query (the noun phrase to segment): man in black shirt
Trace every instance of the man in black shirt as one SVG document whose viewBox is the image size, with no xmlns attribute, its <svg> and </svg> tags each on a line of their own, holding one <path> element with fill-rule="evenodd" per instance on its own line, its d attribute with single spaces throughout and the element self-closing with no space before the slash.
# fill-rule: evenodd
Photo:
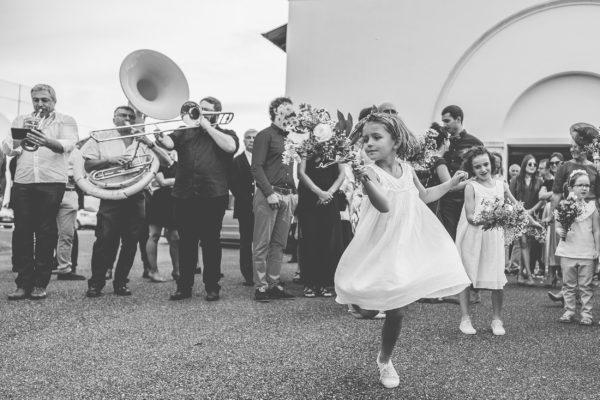
<svg viewBox="0 0 600 400">
<path fill-rule="evenodd" d="M 449 171 L 449 176 L 453 176 L 457 170 L 461 169 L 463 161 L 463 156 L 471 147 L 478 146 L 483 146 L 483 143 L 476 137 L 467 133 L 463 127 L 464 115 L 463 110 L 459 107 L 455 105 L 451 105 L 444 108 L 442 112 L 442 121 L 447 130 L 450 134 L 450 144 L 449 149 L 444 155 Z M 464 181 L 453 188 L 439 200 L 440 220 L 454 241 L 456 238 L 456 231 L 464 201 L 464 191 L 467 181 Z"/>
<path fill-rule="evenodd" d="M 252 238 L 254 226 L 253 201 L 255 186 L 250 167 L 252 160 L 252 155 L 254 139 L 257 133 L 256 129 L 250 129 L 245 132 L 243 140 L 244 140 L 245 151 L 233 159 L 232 169 L 230 179 L 230 187 L 231 191 L 234 196 L 234 210 L 233 217 L 238 219 L 239 223 L 240 243 L 240 270 L 245 281 L 244 286 L 254 286 L 253 275 L 252 248 Z"/>
<path fill-rule="evenodd" d="M 206 300 L 215 301 L 219 299 L 222 255 L 220 237 L 222 222 L 228 203 L 228 192 L 227 176 L 233 157 L 239 146 L 239 141 L 234 131 L 211 125 L 215 116 L 201 117 L 197 127 L 179 129 L 169 135 L 157 138 L 160 145 L 168 150 L 175 149 L 178 154 L 178 165 L 172 195 L 175 199 L 175 220 L 180 239 L 179 251 L 180 261 L 180 276 L 177 282 L 177 291 L 170 296 L 170 300 L 178 300 L 190 297 L 194 282 L 194 274 L 198 259 L 198 242 L 201 241 L 203 264 L 203 281 L 206 292 Z M 199 102 L 202 111 L 222 111 L 221 101 L 213 97 L 206 97 Z"/>
<path fill-rule="evenodd" d="M 281 263 L 293 212 L 292 198 L 296 191 L 293 176 L 293 162 L 288 165 L 283 164 L 284 141 L 288 133 L 286 129 L 290 119 L 294 114 L 291 99 L 284 97 L 273 99 L 269 107 L 269 111 L 272 124 L 258 133 L 255 138 L 252 156 L 251 171 L 258 188 L 255 193 L 253 206 L 255 219 L 253 235 L 253 256 L 255 291 L 255 300 L 264 302 L 270 299 L 292 299 L 293 297 L 283 289 L 280 280 Z"/>
</svg>

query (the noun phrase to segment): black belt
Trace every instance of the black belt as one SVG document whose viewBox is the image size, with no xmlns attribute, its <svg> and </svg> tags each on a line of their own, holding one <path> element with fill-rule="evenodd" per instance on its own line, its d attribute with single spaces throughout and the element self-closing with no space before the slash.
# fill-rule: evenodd
<svg viewBox="0 0 600 400">
<path fill-rule="evenodd" d="M 76 191 L 76 188 L 67 188 L 69 187 L 65 188 L 65 191 Z"/>
<path fill-rule="evenodd" d="M 279 194 L 286 195 L 294 194 L 296 193 L 296 189 L 294 188 L 290 188 L 273 186 L 274 193 L 275 192 Z"/>
</svg>

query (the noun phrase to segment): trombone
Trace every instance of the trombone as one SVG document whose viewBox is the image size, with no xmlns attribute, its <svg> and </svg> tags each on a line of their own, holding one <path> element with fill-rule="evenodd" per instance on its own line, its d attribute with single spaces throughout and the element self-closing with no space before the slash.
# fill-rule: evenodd
<svg viewBox="0 0 600 400">
<path fill-rule="evenodd" d="M 191 101 L 187 101 L 182 105 L 180 113 L 181 119 L 174 119 L 149 123 L 135 124 L 124 126 L 133 130 L 131 134 L 108 138 L 99 138 L 97 134 L 101 132 L 112 131 L 123 127 L 116 127 L 98 130 L 94 130 L 90 132 L 90 137 L 97 142 L 103 142 L 115 140 L 120 140 L 128 138 L 133 138 L 152 134 L 157 135 L 161 135 L 167 132 L 171 132 L 181 128 L 176 128 L 157 130 L 148 133 L 142 130 L 147 126 L 153 126 L 157 127 L 162 124 L 182 122 L 189 127 L 197 127 L 201 118 L 205 117 L 211 122 L 211 126 L 229 124 L 233 119 L 235 113 L 229 112 L 207 111 L 202 110 L 198 103 Z"/>
</svg>

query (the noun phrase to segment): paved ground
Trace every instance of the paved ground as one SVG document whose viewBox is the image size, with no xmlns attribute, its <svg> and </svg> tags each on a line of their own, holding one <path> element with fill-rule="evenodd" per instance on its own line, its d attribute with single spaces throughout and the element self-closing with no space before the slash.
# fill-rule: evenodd
<svg viewBox="0 0 600 400">
<path fill-rule="evenodd" d="M 109 287 L 104 296 L 97 299 L 84 298 L 86 282 L 52 281 L 48 289 L 49 298 L 43 301 L 6 302 L 4 295 L 13 289 L 13 275 L 10 271 L 10 232 L 0 232 L 0 399 L 600 399 L 600 328 L 558 324 L 561 307 L 548 301 L 544 289 L 520 287 L 511 282 L 506 289 L 506 337 L 494 337 L 489 327 L 491 308 L 489 294 L 483 294 L 483 303 L 475 308 L 474 323 L 479 332 L 475 337 L 467 337 L 458 331 L 459 307 L 448 304 L 416 304 L 411 306 L 394 360 L 401 377 L 400 388 L 388 390 L 379 386 L 375 359 L 378 347 L 381 321 L 357 321 L 332 299 L 299 299 L 265 304 L 252 302 L 253 288 L 242 287 L 237 265 L 237 249 L 225 249 L 223 260 L 224 281 L 221 302 L 209 303 L 204 300 L 200 288 L 192 299 L 172 303 L 166 299 L 174 287 L 173 281 L 155 285 L 142 279 L 139 261 L 133 268 L 130 286 L 134 294 L 127 298 L 113 296 Z M 81 273 L 89 276 L 89 260 L 93 236 L 89 230 L 81 234 Z M 169 276 L 167 245 L 160 245 L 160 269 Z M 285 264 L 283 278 L 290 282 L 296 264 Z M 288 287 L 299 296 L 302 287 L 289 283 Z"/>
</svg>

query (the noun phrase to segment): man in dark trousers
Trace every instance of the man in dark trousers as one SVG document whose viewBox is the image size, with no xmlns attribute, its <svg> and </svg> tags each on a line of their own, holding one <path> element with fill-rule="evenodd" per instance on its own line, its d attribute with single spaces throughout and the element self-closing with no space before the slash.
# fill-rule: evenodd
<svg viewBox="0 0 600 400">
<path fill-rule="evenodd" d="M 241 154 L 234 158 L 230 179 L 230 189 L 234 197 L 234 218 L 238 219 L 239 224 L 240 242 L 240 270 L 245 280 L 244 286 L 254 286 L 253 275 L 252 252 L 252 243 L 254 223 L 253 202 L 255 187 L 254 179 L 251 173 L 250 167 L 252 160 L 252 154 L 254 139 L 258 131 L 254 129 L 249 129 L 244 134 L 243 138 L 245 149 Z"/>
<path fill-rule="evenodd" d="M 478 146 L 483 146 L 483 143 L 476 137 L 467 133 L 463 127 L 464 117 L 463 111 L 459 106 L 451 105 L 444 108 L 442 112 L 442 121 L 445 127 L 450 134 L 450 144 L 449 149 L 444 156 L 449 172 L 448 177 L 440 177 L 442 183 L 450 179 L 461 166 L 463 162 L 463 156 L 471 147 Z M 454 241 L 455 240 L 457 227 L 464 201 L 464 188 L 468 181 L 464 181 L 453 188 L 445 195 L 440 200 L 439 205 L 440 209 L 438 217 Z"/>
<path fill-rule="evenodd" d="M 170 296 L 170 300 L 179 300 L 191 297 L 194 283 L 194 275 L 198 259 L 198 243 L 201 242 L 203 265 L 203 282 L 206 289 L 206 301 L 215 301 L 220 299 L 221 258 L 222 254 L 220 239 L 222 223 L 229 197 L 228 177 L 233 157 L 239 146 L 239 141 L 234 131 L 224 129 L 214 124 L 215 115 L 206 117 L 202 116 L 195 127 L 179 129 L 170 134 L 157 138 L 158 143 L 167 150 L 176 149 L 178 156 L 178 165 L 172 195 L 175 199 L 175 220 L 180 239 L 179 253 L 180 257 L 180 276 L 177 282 L 177 290 Z M 213 97 L 204 97 L 199 104 L 203 112 L 222 111 L 221 101 Z"/>
</svg>

